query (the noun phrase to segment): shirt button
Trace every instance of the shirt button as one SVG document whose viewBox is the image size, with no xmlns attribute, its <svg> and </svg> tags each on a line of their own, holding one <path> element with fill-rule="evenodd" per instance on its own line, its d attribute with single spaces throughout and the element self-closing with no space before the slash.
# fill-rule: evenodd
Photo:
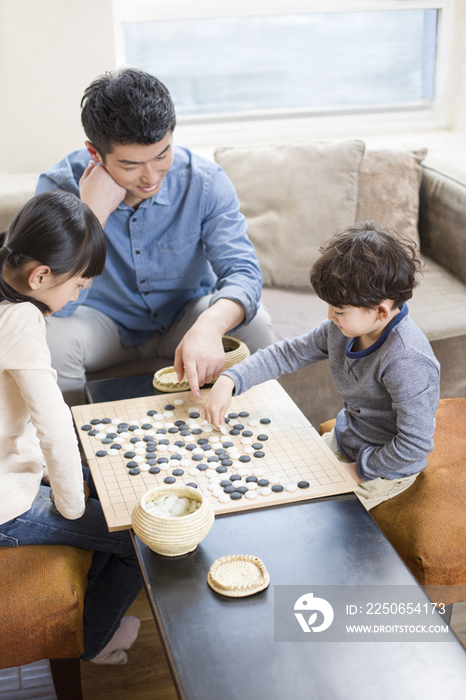
<svg viewBox="0 0 466 700">
<path fill-rule="evenodd" d="M 136 217 L 132 219 L 132 222 L 137 222 L 137 218 Z"/>
<path fill-rule="evenodd" d="M 138 250 L 140 249 L 136 250 L 136 254 L 139 255 L 140 254 L 140 250 Z"/>
<path fill-rule="evenodd" d="M 140 284 L 142 284 L 146 282 L 146 280 L 144 279 L 142 280 L 140 280 Z"/>
</svg>

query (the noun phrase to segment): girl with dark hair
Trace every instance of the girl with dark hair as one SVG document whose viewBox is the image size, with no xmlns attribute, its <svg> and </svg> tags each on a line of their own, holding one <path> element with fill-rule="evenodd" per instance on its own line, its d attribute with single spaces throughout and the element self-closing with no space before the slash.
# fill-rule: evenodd
<svg viewBox="0 0 466 700">
<path fill-rule="evenodd" d="M 84 606 L 84 653 L 81 659 L 103 664 L 121 664 L 127 661 L 125 650 L 135 641 L 139 627 L 138 618 L 122 616 L 141 589 L 141 581 L 128 532 L 109 533 L 89 470 L 82 466 L 70 412 L 57 385 L 45 337 L 45 317 L 62 308 L 68 301 L 78 299 L 79 290 L 90 286 L 93 277 L 101 273 L 105 265 L 106 246 L 104 232 L 92 211 L 74 195 L 56 190 L 39 195 L 30 200 L 15 217 L 6 233 L 0 235 L 0 407 L 0 546 L 15 546 L 31 544 L 58 544 L 74 546 L 94 551 Z"/>
</svg>

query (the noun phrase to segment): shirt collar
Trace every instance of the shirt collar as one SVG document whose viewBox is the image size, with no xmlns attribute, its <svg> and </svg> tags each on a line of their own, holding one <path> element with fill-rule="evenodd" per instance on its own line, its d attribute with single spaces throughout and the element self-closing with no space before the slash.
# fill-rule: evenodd
<svg viewBox="0 0 466 700">
<path fill-rule="evenodd" d="M 159 205 L 166 206 L 170 205 L 170 201 L 168 191 L 167 174 L 163 181 L 160 189 L 158 193 L 152 197 L 142 201 L 138 208 L 146 208 L 154 204 Z M 122 209 L 134 209 L 131 207 L 124 202 L 121 202 L 118 207 Z"/>
</svg>

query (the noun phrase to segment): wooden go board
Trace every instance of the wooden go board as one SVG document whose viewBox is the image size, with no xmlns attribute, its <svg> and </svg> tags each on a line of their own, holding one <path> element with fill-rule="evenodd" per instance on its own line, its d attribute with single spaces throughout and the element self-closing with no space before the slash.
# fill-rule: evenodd
<svg viewBox="0 0 466 700">
<path fill-rule="evenodd" d="M 226 513 L 350 492 L 354 490 L 354 482 L 302 413 L 277 381 L 272 380 L 251 389 L 246 393 L 232 400 L 225 434 L 205 424 L 201 416 L 204 403 L 210 390 L 201 389 L 201 399 L 195 399 L 190 391 L 73 407 L 74 420 L 99 496 L 110 531 L 131 528 L 131 511 L 140 497 L 150 489 L 170 481 L 198 487 L 210 501 L 216 513 Z"/>
</svg>

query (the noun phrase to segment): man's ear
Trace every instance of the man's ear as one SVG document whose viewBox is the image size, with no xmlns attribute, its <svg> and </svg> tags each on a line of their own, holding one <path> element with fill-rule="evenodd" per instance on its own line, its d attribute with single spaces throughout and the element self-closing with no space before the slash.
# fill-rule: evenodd
<svg viewBox="0 0 466 700">
<path fill-rule="evenodd" d="M 103 160 L 98 152 L 90 141 L 85 141 L 85 145 L 92 159 L 96 163 L 103 163 Z"/>
<path fill-rule="evenodd" d="M 28 276 L 27 282 L 31 290 L 36 291 L 44 287 L 44 286 L 50 279 L 51 275 L 51 271 L 49 267 L 43 264 L 39 264 L 34 268 L 31 271 Z"/>
</svg>

